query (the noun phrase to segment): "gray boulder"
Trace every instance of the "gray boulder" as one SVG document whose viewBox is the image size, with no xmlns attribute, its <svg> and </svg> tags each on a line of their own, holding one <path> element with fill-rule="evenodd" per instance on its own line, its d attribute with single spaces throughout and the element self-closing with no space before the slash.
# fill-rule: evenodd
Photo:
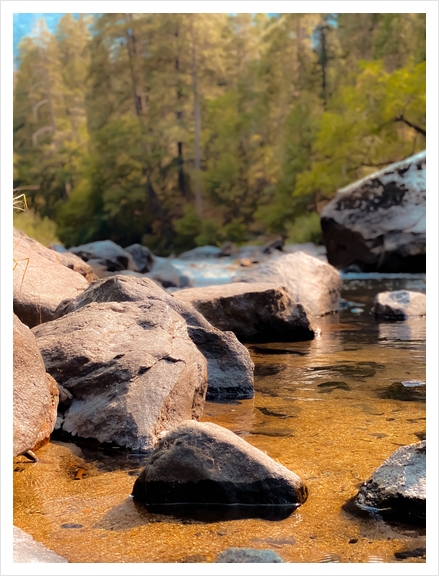
<svg viewBox="0 0 439 576">
<path fill-rule="evenodd" d="M 398 448 L 372 475 L 361 487 L 355 501 L 360 508 L 368 510 L 372 509 L 385 514 L 397 516 L 408 521 L 413 517 L 424 519 L 426 514 L 426 440 L 418 443 Z"/>
<path fill-rule="evenodd" d="M 149 273 L 145 274 L 145 276 L 159 283 L 164 288 L 175 287 L 180 288 L 180 273 L 178 269 L 170 262 L 167 259 L 161 258 L 156 260 L 154 265 Z"/>
<path fill-rule="evenodd" d="M 69 252 L 75 254 L 87 262 L 91 261 L 105 267 L 110 272 L 122 270 L 128 270 L 139 271 L 131 253 L 125 250 L 111 240 L 103 240 L 69 248 Z"/>
<path fill-rule="evenodd" d="M 307 500 L 307 488 L 298 476 L 229 430 L 212 423 L 183 422 L 162 438 L 154 451 L 149 457 L 144 468 L 133 487 L 133 497 L 148 504 L 162 505 L 179 503 L 235 505 L 288 505 L 299 506 Z"/>
<path fill-rule="evenodd" d="M 221 330 L 234 332 L 241 341 L 281 341 L 308 340 L 314 338 L 315 328 L 314 321 L 311 313 L 302 304 L 296 304 L 282 286 L 266 283 L 234 283 L 232 284 L 189 289 L 177 291 L 174 295 L 176 299 L 192 304 L 212 325 Z"/>
<path fill-rule="evenodd" d="M 391 165 L 338 191 L 334 199 L 325 206 L 321 213 L 321 223 L 323 240 L 327 250 L 328 262 L 341 270 L 355 263 L 364 271 L 399 272 L 424 272 L 426 268 L 426 155 L 424 151 L 405 160 Z"/>
<path fill-rule="evenodd" d="M 378 293 L 375 297 L 374 302 L 373 311 L 375 315 L 385 317 L 397 319 L 405 319 L 409 317 L 426 315 L 426 295 L 422 293 L 404 290 L 397 290 Z"/>
<path fill-rule="evenodd" d="M 134 244 L 125 248 L 125 250 L 131 254 L 135 262 L 140 273 L 146 273 L 150 271 L 155 263 L 156 259 L 152 252 L 146 247 L 142 245 L 138 244 Z"/>
<path fill-rule="evenodd" d="M 59 254 L 45 247 L 18 231 L 14 231 L 13 268 L 13 304 L 14 312 L 25 325 L 32 327 L 52 319 L 55 310 L 60 302 L 67 298 L 74 298 L 90 284 L 81 274 L 69 268 L 64 261 L 65 254 Z"/>
<path fill-rule="evenodd" d="M 246 398 L 251 398 L 254 394 L 253 374 L 254 366 L 247 349 L 240 343 L 232 332 L 222 332 L 214 327 L 190 304 L 183 302 L 168 294 L 151 280 L 147 278 L 134 278 L 119 275 L 96 282 L 76 300 L 67 300 L 60 304 L 56 313 L 57 319 L 92 302 L 141 302 L 158 301 L 164 303 L 185 319 L 189 336 L 207 360 L 208 380 L 207 400 Z"/>
<path fill-rule="evenodd" d="M 337 311 L 339 307 L 339 301 L 342 285 L 342 281 L 339 273 L 335 268 L 320 260 L 302 252 L 280 256 L 237 274 L 232 278 L 232 282 L 241 282 L 252 283 L 267 282 L 282 286 L 287 290 L 293 300 L 309 309 L 312 314 L 319 316 Z"/>
<path fill-rule="evenodd" d="M 68 563 L 68 560 L 59 555 L 40 543 L 35 541 L 32 536 L 16 526 L 13 526 L 13 563 Z"/>
<path fill-rule="evenodd" d="M 282 557 L 272 550 L 266 549 L 236 548 L 231 547 L 225 550 L 219 554 L 214 563 L 283 563 L 285 562 Z"/>
<path fill-rule="evenodd" d="M 58 389 L 57 384 L 47 372 L 36 340 L 30 329 L 26 326 L 14 314 L 13 353 L 13 457 L 31 450 L 36 450 L 48 441 L 56 423 L 58 400 Z"/>
<path fill-rule="evenodd" d="M 207 384 L 206 361 L 189 338 L 184 320 L 163 302 L 151 299 L 141 302 L 94 302 L 51 322 L 33 329 L 48 372 L 56 377 L 60 385 L 71 393 L 73 398 L 64 416 L 60 430 L 73 436 L 96 439 L 101 443 L 112 443 L 136 452 L 149 452 L 161 433 L 185 419 L 198 418 L 202 413 Z"/>
</svg>

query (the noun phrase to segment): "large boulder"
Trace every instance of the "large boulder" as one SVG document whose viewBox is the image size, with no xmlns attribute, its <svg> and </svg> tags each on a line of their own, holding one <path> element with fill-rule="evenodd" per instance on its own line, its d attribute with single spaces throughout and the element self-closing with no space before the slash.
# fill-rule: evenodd
<svg viewBox="0 0 439 576">
<path fill-rule="evenodd" d="M 97 279 L 93 272 L 92 268 L 80 258 L 68 252 L 63 248 L 63 252 L 55 249 L 55 246 L 61 246 L 53 244 L 48 248 L 28 236 L 20 230 L 14 229 L 14 246 L 25 248 L 31 253 L 37 253 L 47 259 L 55 263 L 58 263 L 82 275 L 86 279 L 89 284 Z"/>
<path fill-rule="evenodd" d="M 87 262 L 98 263 L 110 272 L 122 270 L 129 270 L 138 271 L 138 268 L 131 253 L 125 250 L 111 240 L 103 240 L 69 248 L 69 252 L 75 254 Z"/>
<path fill-rule="evenodd" d="M 133 497 L 148 504 L 160 505 L 182 503 L 194 504 L 251 505 L 286 505 L 299 506 L 307 500 L 307 488 L 298 476 L 232 432 L 213 423 L 183 422 L 162 438 L 153 453 L 149 456 L 144 469 L 133 486 Z"/>
<path fill-rule="evenodd" d="M 242 282 L 251 283 L 268 282 L 283 286 L 288 292 L 293 300 L 309 309 L 314 316 L 319 316 L 338 311 L 342 282 L 339 272 L 335 268 L 320 260 L 302 252 L 297 252 L 277 257 L 238 274 L 232 278 L 232 282 Z"/>
<path fill-rule="evenodd" d="M 212 325 L 221 330 L 232 331 L 241 341 L 281 341 L 308 340 L 314 337 L 315 327 L 312 315 L 302 304 L 296 304 L 288 293 L 279 285 L 267 283 L 233 283 L 233 284 L 187 289 L 178 291 L 174 294 L 174 298 L 193 305 Z"/>
<path fill-rule="evenodd" d="M 31 450 L 36 450 L 48 441 L 56 423 L 58 400 L 58 389 L 57 384 L 47 372 L 36 340 L 30 329 L 26 326 L 14 314 L 13 354 L 13 457 Z"/>
<path fill-rule="evenodd" d="M 386 515 L 393 515 L 405 520 L 418 519 L 425 519 L 426 511 L 426 441 L 399 448 L 372 474 L 371 478 L 362 485 L 354 502 L 362 509 L 378 511 Z"/>
<path fill-rule="evenodd" d="M 140 273 L 146 273 L 150 271 L 155 263 L 156 259 L 152 252 L 146 247 L 142 245 L 138 244 L 132 244 L 124 249 L 131 254 Z"/>
<path fill-rule="evenodd" d="M 328 262 L 338 268 L 345 268 L 355 263 L 363 271 L 399 272 L 424 272 L 426 268 L 426 155 L 424 151 L 405 160 L 391 165 L 382 170 L 339 190 L 335 198 L 324 207 L 321 213 L 321 224 L 324 243 L 327 249 Z"/>
<path fill-rule="evenodd" d="M 378 316 L 396 319 L 405 319 L 409 317 L 426 315 L 426 295 L 422 293 L 404 290 L 397 290 L 378 293 L 375 297 L 374 301 L 373 312 Z"/>
<path fill-rule="evenodd" d="M 156 258 L 153 266 L 150 272 L 146 273 L 145 276 L 150 278 L 164 288 L 184 288 L 193 285 L 192 279 L 185 275 L 180 273 L 180 272 L 168 259 L 162 258 Z"/>
<path fill-rule="evenodd" d="M 215 400 L 245 398 L 251 398 L 254 394 L 253 374 L 254 366 L 247 349 L 240 343 L 232 332 L 222 332 L 211 325 L 192 305 L 178 300 L 167 293 L 148 278 L 134 278 L 119 275 L 96 282 L 91 286 L 75 300 L 67 300 L 60 304 L 56 313 L 57 319 L 92 302 L 141 302 L 158 301 L 164 303 L 185 319 L 189 336 L 207 360 L 208 378 L 207 400 Z"/>
<path fill-rule="evenodd" d="M 33 329 L 47 369 L 73 397 L 61 426 L 62 431 L 78 437 L 95 439 L 102 443 L 113 443 L 136 452 L 147 452 L 151 450 L 159 435 L 184 419 L 197 418 L 202 414 L 207 384 L 206 361 L 189 338 L 184 320 L 165 303 L 155 300 L 147 300 L 142 302 L 94 302 L 51 322 Z"/>
<path fill-rule="evenodd" d="M 59 254 L 45 247 L 18 231 L 14 231 L 13 266 L 13 305 L 14 311 L 23 323 L 30 327 L 34 326 L 52 319 L 55 310 L 60 302 L 67 298 L 74 298 L 90 284 L 81 274 L 69 268 L 63 261 L 64 254 Z"/>
<path fill-rule="evenodd" d="M 283 563 L 285 562 L 282 557 L 272 550 L 268 549 L 263 549 L 241 548 L 232 547 L 225 550 L 219 554 L 214 563 Z"/>
</svg>

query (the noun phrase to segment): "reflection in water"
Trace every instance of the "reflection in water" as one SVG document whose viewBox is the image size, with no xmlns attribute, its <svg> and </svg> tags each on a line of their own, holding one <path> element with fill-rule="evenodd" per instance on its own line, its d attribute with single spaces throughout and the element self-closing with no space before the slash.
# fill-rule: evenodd
<svg viewBox="0 0 439 576">
<path fill-rule="evenodd" d="M 411 318 L 401 321 L 378 321 L 379 337 L 379 343 L 385 345 L 389 345 L 389 343 L 408 342 L 415 344 L 424 343 L 426 339 L 426 322 L 425 318 L 419 318 Z"/>
<path fill-rule="evenodd" d="M 414 402 L 385 392 L 396 382 L 408 390 L 421 393 L 426 387 L 401 384 L 425 380 L 425 320 L 413 319 L 402 322 L 378 322 L 369 312 L 376 293 L 389 288 L 389 278 L 383 283 L 376 279 L 353 287 L 346 282 L 345 299 L 363 305 L 365 313 L 356 316 L 347 308 L 339 313 L 317 319 L 321 334 L 312 341 L 285 343 L 249 348 L 255 365 L 255 398 L 232 403 L 206 403 L 202 420 L 216 423 L 233 431 L 302 478 L 309 488 L 309 499 L 296 512 L 276 508 L 274 517 L 269 510 L 247 510 L 244 519 L 234 507 L 175 510 L 151 509 L 128 498 L 145 461 L 119 450 L 98 451 L 71 443 L 52 442 L 38 451 L 38 464 L 27 463 L 18 457 L 14 462 L 14 523 L 53 550 L 73 562 L 213 562 L 218 554 L 228 547 L 281 548 L 282 557 L 288 562 L 425 562 L 425 556 L 401 553 L 425 549 L 425 530 L 422 526 L 402 524 L 365 511 L 353 514 L 345 505 L 358 493 L 359 486 L 400 446 L 414 443 L 425 434 L 425 401 Z M 395 289 L 405 288 L 402 278 L 393 279 Z M 77 529 L 60 529 L 64 525 L 82 525 Z M 416 351 L 408 355 L 407 346 Z"/>
</svg>

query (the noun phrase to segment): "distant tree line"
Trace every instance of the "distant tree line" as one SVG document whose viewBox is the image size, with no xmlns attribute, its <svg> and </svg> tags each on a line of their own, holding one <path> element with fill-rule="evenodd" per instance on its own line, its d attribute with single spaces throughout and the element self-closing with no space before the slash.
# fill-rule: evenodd
<svg viewBox="0 0 439 576">
<path fill-rule="evenodd" d="M 140 241 L 162 255 L 204 244 L 220 244 L 226 240 L 245 242 L 266 234 L 280 234 L 292 241 L 319 240 L 319 208 L 342 186 L 425 148 L 426 116 L 425 14 L 282 14 L 274 18 L 264 14 L 107 14 L 74 18 L 68 13 L 61 19 L 54 35 L 41 22 L 38 33 L 23 39 L 14 80 L 14 188 L 30 185 L 40 187 L 27 193 L 28 205 L 38 217 L 55 222 L 59 239 L 68 246 L 108 237 L 123 246 Z"/>
</svg>

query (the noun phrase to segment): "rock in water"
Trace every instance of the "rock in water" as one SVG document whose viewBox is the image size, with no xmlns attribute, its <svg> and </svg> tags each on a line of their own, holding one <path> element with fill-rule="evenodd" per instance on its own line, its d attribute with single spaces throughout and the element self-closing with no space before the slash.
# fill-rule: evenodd
<svg viewBox="0 0 439 576">
<path fill-rule="evenodd" d="M 85 293 L 75 300 L 67 300 L 61 303 L 56 313 L 56 317 L 60 317 L 93 302 L 139 302 L 158 301 L 166 304 L 184 318 L 187 325 L 188 334 L 208 362 L 208 385 L 207 400 L 252 398 L 254 394 L 253 374 L 254 366 L 247 349 L 239 342 L 234 334 L 230 332 L 222 332 L 211 325 L 192 305 L 178 300 L 164 291 L 148 278 L 139 278 L 125 277 L 121 275 L 95 282 Z"/>
<path fill-rule="evenodd" d="M 145 273 L 149 272 L 152 268 L 156 260 L 152 252 L 146 247 L 142 245 L 138 244 L 134 244 L 124 249 L 132 255 L 135 262 L 140 273 Z"/>
<path fill-rule="evenodd" d="M 66 298 L 74 298 L 90 284 L 82 274 L 69 268 L 74 268 L 77 263 L 71 262 L 66 254 L 59 254 L 45 247 L 18 231 L 14 231 L 14 261 L 13 280 L 14 284 L 13 301 L 14 312 L 26 326 L 32 327 L 53 319 L 53 315 L 59 303 Z M 89 274 L 92 274 L 90 267 L 83 262 Z M 79 266 L 86 275 L 87 272 Z M 74 255 L 68 255 L 74 259 Z"/>
<path fill-rule="evenodd" d="M 267 283 L 234 283 L 226 285 L 204 287 L 182 290 L 173 294 L 176 299 L 192 304 L 212 325 L 221 330 L 234 332 L 239 339 L 246 342 L 255 341 L 280 341 L 309 340 L 314 338 L 315 328 L 312 315 L 303 305 L 295 303 L 283 287 Z"/>
<path fill-rule="evenodd" d="M 407 521 L 414 517 L 424 519 L 426 514 L 426 440 L 415 444 L 399 448 L 383 463 L 361 487 L 355 501 L 360 508 L 367 509 L 374 509 L 385 514 L 394 515 Z"/>
<path fill-rule="evenodd" d="M 30 450 L 36 450 L 48 441 L 56 423 L 58 400 L 58 388 L 56 382 L 47 372 L 36 340 L 30 329 L 26 326 L 14 315 L 13 406 L 13 453 L 14 457 Z"/>
<path fill-rule="evenodd" d="M 242 548 L 229 548 L 219 554 L 214 563 L 284 563 L 285 561 L 274 551 L 267 549 L 258 550 L 260 549 Z"/>
<path fill-rule="evenodd" d="M 339 190 L 335 198 L 324 207 L 321 213 L 321 223 L 323 238 L 327 251 L 328 262 L 339 269 L 355 264 L 365 271 L 398 272 L 424 272 L 426 268 L 426 153 L 423 151 Z"/>
<path fill-rule="evenodd" d="M 426 316 L 426 295 L 422 293 L 404 290 L 397 290 L 378 293 L 375 297 L 373 311 L 378 316 L 387 317 L 397 319 L 405 319 L 414 316 Z"/>
<path fill-rule="evenodd" d="M 202 413 L 207 384 L 206 361 L 189 338 L 185 321 L 164 302 L 148 300 L 141 302 L 94 302 L 51 322 L 33 329 L 47 369 L 73 397 L 62 424 L 62 430 L 74 436 L 95 439 L 102 443 L 111 443 L 139 452 L 147 452 L 151 450 L 159 434 L 185 419 L 198 418 Z"/>
<path fill-rule="evenodd" d="M 301 505 L 307 500 L 307 488 L 298 476 L 232 432 L 213 423 L 183 422 L 161 439 L 155 450 L 148 459 L 144 469 L 134 484 L 133 497 L 148 504 L 158 505 L 182 503 L 204 504 L 285 505 Z"/>
<path fill-rule="evenodd" d="M 69 248 L 69 252 L 75 254 L 87 262 L 89 261 L 98 262 L 111 272 L 113 271 L 126 270 L 139 271 L 131 253 L 125 250 L 111 240 L 103 240 Z"/>
<path fill-rule="evenodd" d="M 310 310 L 315 316 L 319 316 L 338 311 L 342 282 L 339 272 L 335 268 L 324 262 L 303 252 L 297 252 L 275 258 L 236 275 L 231 282 L 243 282 L 250 283 L 269 282 L 285 288 L 296 303 L 301 304 Z"/>
</svg>

